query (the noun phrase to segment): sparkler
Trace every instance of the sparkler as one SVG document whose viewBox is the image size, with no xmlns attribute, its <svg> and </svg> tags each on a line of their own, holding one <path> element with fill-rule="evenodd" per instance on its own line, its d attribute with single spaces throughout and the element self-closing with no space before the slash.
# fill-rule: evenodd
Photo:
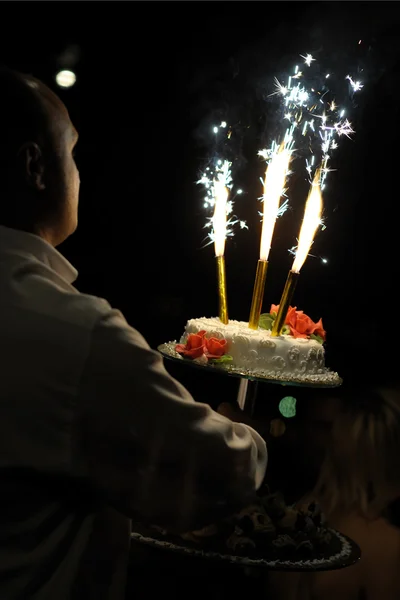
<svg viewBox="0 0 400 600">
<path fill-rule="evenodd" d="M 209 235 L 210 239 L 214 244 L 217 267 L 218 292 L 219 302 L 219 317 L 222 323 L 227 324 L 228 320 L 227 291 L 226 284 L 225 255 L 225 244 L 227 235 L 229 235 L 229 222 L 227 216 L 229 214 L 231 207 L 228 201 L 230 187 L 232 182 L 231 171 L 231 162 L 218 160 L 216 169 L 213 171 L 209 168 L 210 173 L 206 172 L 199 182 L 204 184 L 207 190 L 207 196 L 205 200 L 207 206 L 213 206 L 214 210 L 213 215 L 208 221 L 207 226 L 212 227 L 212 231 Z"/>
<path fill-rule="evenodd" d="M 247 228 L 246 223 L 237 219 L 231 215 L 233 208 L 233 200 L 229 199 L 230 194 L 233 186 L 231 172 L 231 164 L 228 160 L 216 159 L 212 165 L 207 167 L 199 181 L 197 183 L 202 184 L 206 190 L 206 195 L 204 199 L 205 208 L 213 208 L 213 216 L 208 218 L 205 227 L 212 229 L 208 235 L 209 243 L 214 243 L 217 266 L 219 306 L 219 317 L 222 323 L 228 324 L 228 311 L 225 262 L 225 248 L 226 238 L 233 235 L 233 226 L 239 224 L 241 228 Z M 228 137 L 230 137 L 230 131 L 225 120 L 218 127 L 214 127 L 213 132 L 218 135 L 220 128 L 228 130 Z M 236 194 L 241 194 L 243 190 L 237 190 Z"/>
<path fill-rule="evenodd" d="M 317 169 L 310 190 L 307 200 L 297 248 L 292 268 L 289 272 L 283 293 L 280 301 L 278 313 L 273 325 L 272 332 L 272 336 L 280 336 L 295 288 L 299 277 L 300 271 L 306 259 L 318 228 L 321 223 L 322 205 L 322 198 L 320 186 L 321 175 L 319 169 Z"/>
<path fill-rule="evenodd" d="M 252 329 L 258 329 L 259 320 L 261 312 L 264 294 L 269 254 L 276 221 L 279 211 L 280 198 L 284 192 L 285 182 L 288 170 L 290 159 L 290 152 L 283 143 L 278 151 L 272 158 L 267 168 L 264 182 L 263 205 L 263 219 L 260 252 L 257 268 L 249 321 L 249 327 Z"/>
<path fill-rule="evenodd" d="M 228 191 L 228 197 L 225 204 L 226 215 L 225 232 L 225 237 L 232 237 L 234 234 L 234 226 L 239 225 L 241 229 L 248 229 L 247 225 L 245 221 L 237 219 L 234 215 L 232 215 L 235 196 L 243 194 L 242 189 L 237 189 L 233 198 L 229 199 L 233 186 L 231 171 L 231 162 L 219 159 L 215 161 L 215 166 L 208 166 L 197 183 L 203 185 L 206 191 L 206 195 L 204 198 L 204 208 L 213 210 L 213 216 L 207 218 L 205 228 L 210 229 L 208 236 L 209 241 L 207 245 L 214 243 L 216 234 L 214 225 L 214 221 L 216 202 L 216 193 L 219 188 L 215 186 L 215 182 L 222 183 Z"/>
<path fill-rule="evenodd" d="M 306 137 L 308 146 L 312 148 L 311 152 L 312 156 L 306 160 L 306 168 L 312 180 L 315 164 L 320 164 L 320 188 L 324 190 L 326 177 L 331 170 L 328 166 L 332 152 L 338 148 L 340 137 L 350 137 L 354 132 L 352 126 L 346 115 L 346 109 L 338 105 L 327 84 L 336 80 L 333 73 L 321 74 L 317 60 L 309 53 L 300 56 L 305 63 L 302 71 L 297 64 L 285 84 L 275 77 L 275 90 L 272 95 L 278 95 L 282 99 L 283 121 L 288 122 L 286 127 L 285 138 L 292 143 L 301 146 L 301 139 Z M 345 78 L 349 83 L 352 96 L 364 87 L 360 81 L 356 81 L 348 74 Z M 319 154 L 316 161 L 315 153 Z"/>
</svg>

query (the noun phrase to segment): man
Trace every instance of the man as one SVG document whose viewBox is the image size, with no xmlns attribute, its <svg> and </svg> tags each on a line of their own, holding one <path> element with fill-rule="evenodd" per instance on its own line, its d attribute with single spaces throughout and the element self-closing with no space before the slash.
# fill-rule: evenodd
<svg viewBox="0 0 400 600">
<path fill-rule="evenodd" d="M 234 423 L 202 404 L 195 403 L 187 391 L 166 373 L 160 357 L 145 341 L 106 301 L 79 293 L 72 285 L 78 274 L 55 248 L 77 228 L 79 174 L 72 155 L 78 136 L 61 101 L 48 88 L 34 78 L 5 70 L 0 73 L 0 407 L 0 596 L 2 600 L 122 599 L 126 560 L 129 547 L 129 517 L 137 517 L 179 531 L 198 527 L 245 504 L 263 480 L 267 461 L 265 442 L 248 426 Z"/>
</svg>

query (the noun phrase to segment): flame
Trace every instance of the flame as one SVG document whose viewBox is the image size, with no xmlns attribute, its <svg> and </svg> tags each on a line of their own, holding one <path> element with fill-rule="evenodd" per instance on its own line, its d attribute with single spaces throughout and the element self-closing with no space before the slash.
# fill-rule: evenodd
<svg viewBox="0 0 400 600">
<path fill-rule="evenodd" d="M 215 207 L 212 220 L 213 226 L 214 244 L 216 257 L 223 256 L 225 249 L 225 243 L 227 232 L 227 204 L 229 192 L 223 181 L 214 180 L 213 187 L 213 195 L 215 199 Z"/>
<path fill-rule="evenodd" d="M 279 150 L 272 158 L 267 168 L 264 182 L 263 205 L 263 220 L 260 251 L 260 260 L 267 261 L 270 251 L 275 224 L 279 210 L 280 199 L 284 191 L 286 177 L 288 170 L 290 159 L 290 151 L 284 148 L 283 143 Z"/>
<path fill-rule="evenodd" d="M 323 205 L 322 200 L 322 196 L 320 188 L 320 169 L 318 169 L 315 174 L 307 200 L 305 208 L 303 220 L 300 232 L 298 245 L 292 268 L 292 271 L 299 273 L 305 261 L 308 254 L 317 230 L 321 222 L 322 209 Z"/>
</svg>

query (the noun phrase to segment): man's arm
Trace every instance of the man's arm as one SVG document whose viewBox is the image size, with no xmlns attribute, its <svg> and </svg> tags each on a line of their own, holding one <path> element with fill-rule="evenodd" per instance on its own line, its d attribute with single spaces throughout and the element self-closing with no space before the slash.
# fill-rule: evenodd
<svg viewBox="0 0 400 600">
<path fill-rule="evenodd" d="M 136 514 L 155 523 L 182 530 L 202 525 L 239 507 L 249 500 L 262 482 L 267 464 L 267 453 L 265 443 L 257 433 L 246 425 L 234 423 L 213 411 L 208 405 L 195 403 L 188 391 L 168 374 L 158 353 L 151 350 L 141 335 L 129 326 L 119 312 L 114 311 L 100 320 L 93 333 L 92 348 L 83 375 L 80 393 L 80 408 L 84 432 L 85 453 L 90 477 L 96 486 L 108 497 L 108 501 L 129 516 Z"/>
</svg>

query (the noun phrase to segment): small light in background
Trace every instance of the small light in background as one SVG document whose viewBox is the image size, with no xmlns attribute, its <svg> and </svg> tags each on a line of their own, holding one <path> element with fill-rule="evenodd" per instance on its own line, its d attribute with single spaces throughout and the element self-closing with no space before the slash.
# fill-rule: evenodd
<svg viewBox="0 0 400 600">
<path fill-rule="evenodd" d="M 284 422 L 280 419 L 273 419 L 270 423 L 270 435 L 275 438 L 280 437 L 284 434 L 286 430 L 286 426 Z"/>
<path fill-rule="evenodd" d="M 327 264 L 328 263 L 328 259 L 324 258 L 321 259 L 322 263 Z"/>
<path fill-rule="evenodd" d="M 56 83 L 61 87 L 65 88 L 69 88 L 73 86 L 76 82 L 76 76 L 74 72 L 69 70 L 60 70 L 56 75 Z"/>
<path fill-rule="evenodd" d="M 296 406 L 297 402 L 296 398 L 289 396 L 285 396 L 287 397 L 282 398 L 279 404 L 279 411 L 282 416 L 286 418 L 291 418 L 295 416 L 296 414 Z"/>
<path fill-rule="evenodd" d="M 243 190 L 242 189 L 238 189 L 236 193 L 238 194 L 242 194 L 243 192 Z"/>
</svg>

